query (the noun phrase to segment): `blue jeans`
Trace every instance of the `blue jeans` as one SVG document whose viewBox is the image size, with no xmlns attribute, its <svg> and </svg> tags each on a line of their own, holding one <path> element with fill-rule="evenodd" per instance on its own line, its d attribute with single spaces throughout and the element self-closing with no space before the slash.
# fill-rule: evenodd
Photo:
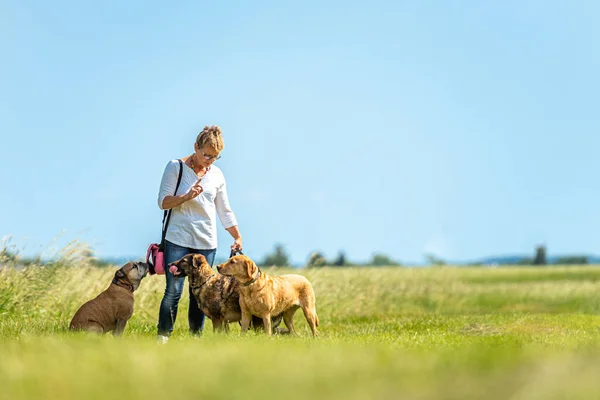
<svg viewBox="0 0 600 400">
<path fill-rule="evenodd" d="M 179 301 L 183 291 L 185 277 L 177 277 L 168 271 L 168 264 L 178 260 L 187 254 L 192 253 L 198 253 L 204 255 L 212 268 L 217 249 L 205 250 L 201 250 L 183 247 L 170 242 L 166 240 L 165 247 L 165 267 L 166 287 L 163 299 L 162 299 L 159 312 L 158 331 L 158 335 L 170 336 L 176 319 Z M 190 289 L 189 296 L 190 300 L 188 314 L 189 329 L 192 334 L 201 334 L 204 326 L 205 316 L 198 306 L 197 301 Z"/>
</svg>

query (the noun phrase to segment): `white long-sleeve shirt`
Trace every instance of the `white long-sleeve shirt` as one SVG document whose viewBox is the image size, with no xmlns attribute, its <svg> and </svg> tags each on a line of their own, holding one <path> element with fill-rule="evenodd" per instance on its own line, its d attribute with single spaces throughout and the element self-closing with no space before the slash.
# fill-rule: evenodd
<svg viewBox="0 0 600 400">
<path fill-rule="evenodd" d="M 224 176 L 221 170 L 213 164 L 209 171 L 202 178 L 203 192 L 195 198 L 187 201 L 176 207 L 172 208 L 170 220 L 166 236 L 166 240 L 181 246 L 196 249 L 205 250 L 217 248 L 217 236 L 216 213 L 225 229 L 237 225 L 237 221 L 228 201 Z M 179 172 L 179 160 L 172 160 L 167 165 L 164 171 L 159 191 L 158 200 L 159 207 L 163 209 L 162 204 L 165 197 L 174 194 Z M 176 195 L 185 194 L 199 179 L 194 171 L 182 162 L 182 177 Z"/>
</svg>

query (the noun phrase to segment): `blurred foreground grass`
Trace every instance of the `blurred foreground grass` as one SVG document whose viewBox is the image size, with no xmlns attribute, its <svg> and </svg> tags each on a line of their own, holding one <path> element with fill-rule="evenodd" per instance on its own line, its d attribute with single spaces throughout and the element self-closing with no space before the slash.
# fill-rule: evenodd
<svg viewBox="0 0 600 400">
<path fill-rule="evenodd" d="M 164 277 L 147 277 L 135 295 L 135 311 L 121 339 L 70 333 L 66 329 L 74 310 L 108 286 L 116 268 L 94 268 L 83 263 L 72 266 L 36 267 L 18 271 L 10 267 L 0 271 L 0 399 L 43 398 L 200 398 L 316 398 L 341 399 L 390 398 L 448 399 L 482 398 L 491 399 L 586 399 L 599 397 L 600 353 L 600 267 L 505 268 L 357 268 L 300 270 L 314 284 L 320 323 L 320 338 L 312 340 L 301 312 L 297 312 L 295 324 L 301 336 L 268 338 L 251 334 L 241 338 L 237 324 L 229 336 L 214 335 L 208 319 L 203 338 L 192 338 L 187 332 L 187 290 L 182 299 L 174 335 L 166 346 L 155 344 L 157 313 L 164 285 Z M 266 269 L 275 276 L 290 271 L 281 269 Z"/>
</svg>

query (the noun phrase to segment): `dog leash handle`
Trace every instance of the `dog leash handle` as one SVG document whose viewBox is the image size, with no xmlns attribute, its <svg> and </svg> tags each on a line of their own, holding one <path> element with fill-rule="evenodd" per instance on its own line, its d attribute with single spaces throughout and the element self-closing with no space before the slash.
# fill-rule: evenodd
<svg viewBox="0 0 600 400">
<path fill-rule="evenodd" d="M 237 251 L 232 249 L 230 253 L 230 257 L 228 258 L 230 258 L 236 255 L 237 254 L 243 255 L 242 251 L 241 250 L 237 250 Z"/>
</svg>

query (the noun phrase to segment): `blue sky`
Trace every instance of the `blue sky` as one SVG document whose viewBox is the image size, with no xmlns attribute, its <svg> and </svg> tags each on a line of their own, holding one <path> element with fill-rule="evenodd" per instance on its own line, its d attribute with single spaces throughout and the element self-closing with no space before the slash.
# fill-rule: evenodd
<svg viewBox="0 0 600 400">
<path fill-rule="evenodd" d="M 303 264 L 314 249 L 332 258 L 343 249 L 350 260 L 365 262 L 377 251 L 403 262 L 421 262 L 428 251 L 450 260 L 466 260 L 503 253 L 532 253 L 536 243 L 547 243 L 549 254 L 600 253 L 598 172 L 600 67 L 599 3 L 591 1 L 415 2 L 391 1 L 347 2 L 200 2 L 107 1 L 96 4 L 85 2 L 0 1 L 0 136 L 0 236 L 11 237 L 11 244 L 25 254 L 48 253 L 74 239 L 89 243 L 99 257 L 142 257 L 148 244 L 159 239 L 161 214 L 156 202 L 161 175 L 168 160 L 191 154 L 196 134 L 208 123 L 222 126 L 226 146 L 218 165 L 226 175 L 230 200 L 241 226 L 246 254 L 259 260 L 279 242 L 288 249 L 294 263 Z M 221 228 L 219 256 L 226 258 L 231 239 Z"/>
</svg>

